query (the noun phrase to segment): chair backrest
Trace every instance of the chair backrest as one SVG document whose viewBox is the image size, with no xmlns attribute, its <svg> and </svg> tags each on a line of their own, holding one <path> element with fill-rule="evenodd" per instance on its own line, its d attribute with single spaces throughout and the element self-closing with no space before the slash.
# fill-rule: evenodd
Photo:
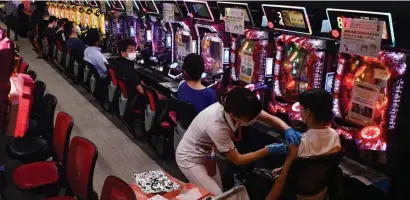
<svg viewBox="0 0 410 200">
<path fill-rule="evenodd" d="M 150 109 L 155 112 L 157 108 L 157 106 L 159 99 L 157 92 L 153 87 L 143 84 L 141 84 L 144 89 L 146 95 L 148 100 L 149 106 L 150 104 Z"/>
<path fill-rule="evenodd" d="M 43 135 L 49 138 L 52 138 L 54 119 L 55 110 L 57 103 L 57 98 L 53 95 L 49 94 L 45 94 L 43 99 L 42 106 L 42 111 L 40 115 L 40 134 L 45 134 Z"/>
<path fill-rule="evenodd" d="M 245 187 L 241 185 L 239 185 L 215 197 L 214 200 L 249 200 L 249 197 L 247 191 Z"/>
<path fill-rule="evenodd" d="M 93 197 L 94 193 L 93 186 L 93 180 L 94 170 L 98 154 L 97 147 L 93 143 L 86 139 L 76 136 L 71 140 L 69 149 L 68 153 L 68 157 L 66 166 L 66 175 L 69 185 L 69 187 L 74 195 L 79 199 L 84 200 L 89 200 Z"/>
<path fill-rule="evenodd" d="M 29 64 L 28 63 L 23 61 L 24 62 L 21 62 L 19 70 L 19 73 L 25 74 L 27 71 L 29 67 Z"/>
<path fill-rule="evenodd" d="M 30 70 L 29 69 L 27 73 L 33 80 L 34 81 L 35 81 L 37 77 L 37 73 L 34 71 Z"/>
<path fill-rule="evenodd" d="M 118 84 L 117 79 L 115 75 L 115 66 L 109 64 L 105 65 L 107 66 L 109 76 L 113 84 L 113 85 L 117 86 Z"/>
<path fill-rule="evenodd" d="M 100 200 L 136 200 L 136 197 L 133 189 L 129 186 L 130 185 L 119 178 L 114 176 L 108 176 L 105 181 L 102 190 L 100 198 Z"/>
<path fill-rule="evenodd" d="M 59 52 L 63 52 L 63 44 L 61 40 L 56 40 L 56 45 L 57 49 Z"/>
<path fill-rule="evenodd" d="M 337 168 L 343 157 L 343 151 L 338 151 L 338 152 L 326 155 L 306 158 L 299 158 L 294 161 L 290 169 L 288 177 L 286 181 L 286 185 L 284 195 L 294 195 L 298 194 L 303 195 L 314 195 L 324 190 L 328 185 L 332 177 L 333 173 Z"/>
<path fill-rule="evenodd" d="M 58 162 L 65 164 L 66 162 L 69 145 L 70 138 L 74 121 L 72 117 L 68 114 L 64 112 L 59 112 L 57 115 L 54 128 L 53 140 L 53 144 L 55 152 Z"/>
<path fill-rule="evenodd" d="M 183 127 L 180 127 L 186 130 L 189 126 L 193 120 L 196 116 L 195 107 L 194 109 L 193 105 L 188 102 L 183 101 L 171 95 L 171 96 L 169 99 L 169 101 L 171 105 L 171 109 L 175 110 L 176 114 L 176 119 L 179 125 Z"/>
<path fill-rule="evenodd" d="M 124 98 L 128 98 L 128 93 L 127 89 L 126 84 L 125 85 L 126 79 L 124 78 L 119 78 L 117 79 L 118 81 L 118 85 L 122 94 L 122 95 Z"/>
<path fill-rule="evenodd" d="M 40 81 L 36 81 L 35 84 L 35 86 L 33 92 L 33 102 L 31 110 L 32 115 L 33 114 L 40 115 L 42 106 L 42 103 L 46 87 L 46 85 L 44 82 Z"/>
</svg>

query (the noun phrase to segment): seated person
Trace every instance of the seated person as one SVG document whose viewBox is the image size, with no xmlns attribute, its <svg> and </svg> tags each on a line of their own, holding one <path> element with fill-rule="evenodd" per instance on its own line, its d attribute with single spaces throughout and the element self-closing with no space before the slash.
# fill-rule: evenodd
<svg viewBox="0 0 410 200">
<path fill-rule="evenodd" d="M 67 48 L 71 53 L 71 57 L 72 55 L 77 61 L 81 61 L 83 59 L 84 55 L 84 51 L 86 48 L 86 47 L 82 40 L 78 38 L 78 33 L 80 32 L 80 28 L 77 26 L 72 22 L 69 22 L 64 25 L 65 32 L 68 37 L 66 44 Z"/>
<path fill-rule="evenodd" d="M 115 73 L 118 78 L 124 78 L 127 80 L 126 85 L 129 97 L 129 98 L 133 98 L 137 93 L 144 94 L 144 90 L 143 89 L 137 72 L 134 67 L 134 62 L 136 58 L 136 45 L 134 41 L 130 39 L 125 39 L 120 41 L 118 45 L 118 49 L 120 54 L 120 58 L 116 59 L 114 62 L 116 67 L 115 69 Z"/>
<path fill-rule="evenodd" d="M 209 106 L 217 102 L 216 92 L 212 89 L 204 87 L 201 82 L 201 77 L 205 69 L 204 62 L 201 56 L 197 54 L 191 53 L 185 57 L 184 62 L 182 67 L 184 76 L 186 81 L 181 83 L 178 90 L 177 97 L 182 100 L 188 102 L 192 104 L 197 114 Z"/>
<path fill-rule="evenodd" d="M 61 19 L 60 18 L 57 22 L 57 25 L 58 29 L 56 33 L 56 38 L 54 39 L 65 42 L 66 40 L 66 38 L 64 30 L 64 26 L 67 21 L 67 19 L 65 18 Z"/>
<path fill-rule="evenodd" d="M 85 49 L 84 54 L 84 60 L 88 62 L 93 65 L 96 69 L 101 79 L 106 79 L 108 75 L 107 72 L 107 68 L 105 64 L 109 64 L 106 58 L 101 52 L 100 44 L 101 38 L 101 37 L 97 29 L 89 29 L 86 34 L 85 38 L 86 44 L 89 46 Z"/>
<path fill-rule="evenodd" d="M 48 25 L 43 31 L 43 37 L 47 38 L 49 48 L 53 47 L 55 42 L 56 32 L 55 28 L 57 25 L 57 18 L 54 16 L 52 16 L 49 18 Z M 50 49 L 48 57 L 52 57 L 52 52 Z"/>
<path fill-rule="evenodd" d="M 266 199 L 270 200 L 279 198 L 284 187 L 287 176 L 292 163 L 297 157 L 308 157 L 325 155 L 337 152 L 341 150 L 339 136 L 336 131 L 328 126 L 332 119 L 332 97 L 325 89 L 312 89 L 304 92 L 299 95 L 298 99 L 301 106 L 301 115 L 302 119 L 306 124 L 309 130 L 303 134 L 299 146 L 289 145 L 289 151 L 284 164 L 280 172 L 280 174 L 268 196 Z"/>
</svg>

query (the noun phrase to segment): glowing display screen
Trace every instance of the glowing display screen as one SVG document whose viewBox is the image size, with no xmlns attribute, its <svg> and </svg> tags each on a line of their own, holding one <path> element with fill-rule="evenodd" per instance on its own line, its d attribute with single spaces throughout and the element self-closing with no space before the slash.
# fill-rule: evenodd
<svg viewBox="0 0 410 200">
<path fill-rule="evenodd" d="M 373 12 L 363 11 L 351 10 L 337 9 L 329 8 L 326 10 L 329 22 L 332 29 L 333 30 L 338 30 L 340 34 L 341 33 L 342 25 L 342 18 L 361 19 L 381 21 L 385 22 L 384 23 L 382 39 L 382 43 L 387 45 L 391 45 L 394 46 L 395 44 L 395 39 L 394 32 L 392 24 L 392 18 L 390 13 Z"/>
</svg>

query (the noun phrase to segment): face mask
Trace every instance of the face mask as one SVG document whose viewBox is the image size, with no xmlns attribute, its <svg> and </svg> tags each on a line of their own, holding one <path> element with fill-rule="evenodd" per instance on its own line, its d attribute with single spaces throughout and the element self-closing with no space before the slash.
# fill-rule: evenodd
<svg viewBox="0 0 410 200">
<path fill-rule="evenodd" d="M 306 118 L 304 118 L 302 113 L 307 112 L 307 110 L 302 110 L 301 115 L 300 113 L 301 118 L 301 122 L 302 120 L 305 124 L 306 122 Z"/>
<path fill-rule="evenodd" d="M 255 118 L 247 122 L 243 122 L 238 125 L 242 126 L 249 126 L 256 122 L 257 120 L 257 118 Z"/>
<path fill-rule="evenodd" d="M 138 53 L 134 52 L 132 53 L 128 53 L 127 59 L 131 61 L 134 61 L 136 58 L 136 54 Z"/>
</svg>

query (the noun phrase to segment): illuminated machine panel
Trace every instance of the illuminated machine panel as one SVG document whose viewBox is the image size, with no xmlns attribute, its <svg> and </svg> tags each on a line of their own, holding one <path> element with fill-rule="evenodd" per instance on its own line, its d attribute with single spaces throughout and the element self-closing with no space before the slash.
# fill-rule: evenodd
<svg viewBox="0 0 410 200">
<path fill-rule="evenodd" d="M 268 27 L 272 29 L 303 34 L 311 35 L 312 33 L 311 27 L 307 13 L 305 7 L 288 6 L 278 5 L 262 4 L 262 9 L 268 21 Z"/>
<path fill-rule="evenodd" d="M 383 21 L 384 23 L 382 39 L 382 44 L 394 46 L 395 44 L 395 37 L 393 28 L 392 17 L 390 13 L 372 12 L 365 11 L 351 10 L 338 9 L 328 8 L 326 10 L 331 29 L 338 32 L 332 35 L 337 37 L 335 38 L 339 38 L 340 36 L 342 25 L 342 18 L 361 19 Z"/>
<path fill-rule="evenodd" d="M 141 11 L 145 12 L 146 13 L 155 14 L 159 14 L 159 8 L 158 8 L 157 3 L 159 4 L 158 5 L 160 5 L 159 2 L 157 2 L 152 1 L 154 0 L 149 1 L 149 0 L 147 1 L 138 1 L 139 3 L 140 8 L 141 6 Z"/>
<path fill-rule="evenodd" d="M 247 3 L 228 2 L 217 2 L 217 4 L 219 8 L 220 11 L 224 11 L 231 8 L 242 9 L 246 11 L 245 14 L 244 18 L 245 26 L 255 26 L 250 10 Z M 225 12 L 221 12 L 222 16 L 225 17 Z"/>
<path fill-rule="evenodd" d="M 190 15 L 192 15 L 192 18 L 200 20 L 209 21 L 214 21 L 214 17 L 207 2 L 205 1 L 187 0 L 188 1 L 184 1 L 186 8 Z"/>
<path fill-rule="evenodd" d="M 180 27 L 176 30 L 175 35 L 174 41 L 175 57 L 177 62 L 173 64 L 170 66 L 170 70 L 168 75 L 173 78 L 179 78 L 182 74 L 182 65 L 185 58 L 188 54 L 193 52 L 192 41 L 192 37 L 190 33 L 190 30 L 183 27 Z"/>
<path fill-rule="evenodd" d="M 300 120 L 300 112 L 297 101 L 298 95 L 308 89 L 321 87 L 323 70 L 324 70 L 325 53 L 322 49 L 326 49 L 326 42 L 322 40 L 283 34 L 276 38 L 275 44 L 276 52 L 273 69 L 274 83 L 273 91 L 277 99 L 281 99 L 281 103 L 270 102 L 268 108 L 271 113 L 289 113 L 291 120 Z"/>
<path fill-rule="evenodd" d="M 204 61 L 205 65 L 205 73 L 210 74 L 215 74 L 222 73 L 223 71 L 223 55 L 224 51 L 223 46 L 224 48 L 222 39 L 218 36 L 218 33 L 204 33 L 204 36 L 202 37 L 201 44 L 201 55 Z"/>
<path fill-rule="evenodd" d="M 251 84 L 262 83 L 264 82 L 265 67 L 267 40 L 267 36 L 266 32 L 260 31 L 250 30 L 245 31 L 245 40 L 244 42 L 238 51 L 237 69 L 239 69 L 238 73 L 239 75 L 238 79 L 243 82 L 247 84 Z"/>
<path fill-rule="evenodd" d="M 347 139 L 351 139 L 355 141 L 361 149 L 366 149 L 386 151 L 386 132 L 394 129 L 403 88 L 404 80 L 403 76 L 407 69 L 406 60 L 407 54 L 393 52 L 381 51 L 378 58 L 373 58 L 339 53 L 337 64 L 337 69 L 333 94 L 334 98 L 333 112 L 336 117 L 335 124 L 337 132 Z"/>
</svg>

